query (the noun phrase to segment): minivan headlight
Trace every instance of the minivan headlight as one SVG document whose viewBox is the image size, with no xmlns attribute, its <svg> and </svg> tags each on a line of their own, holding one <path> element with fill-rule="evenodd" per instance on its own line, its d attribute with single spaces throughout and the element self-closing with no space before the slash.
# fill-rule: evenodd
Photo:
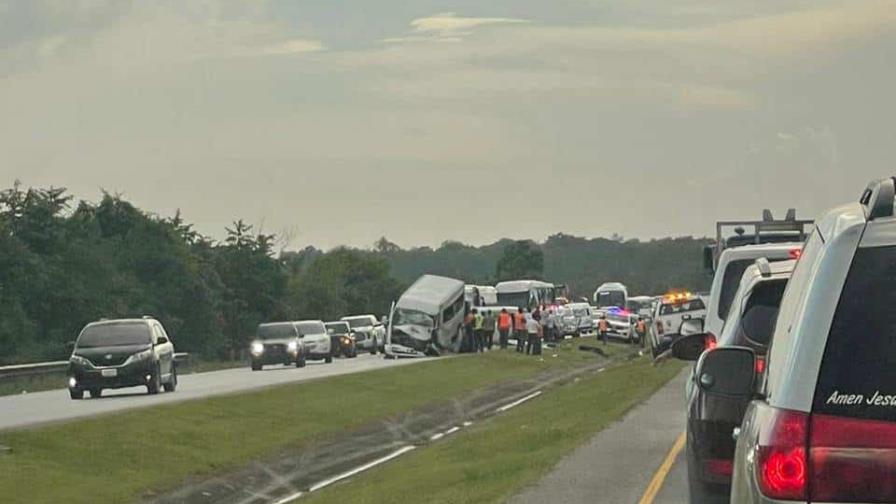
<svg viewBox="0 0 896 504">
<path fill-rule="evenodd" d="M 256 356 L 262 354 L 264 351 L 264 346 L 262 343 L 258 342 L 253 342 L 251 346 L 251 353 Z"/>
<path fill-rule="evenodd" d="M 92 363 L 88 360 L 87 359 L 77 355 L 72 355 L 70 359 L 71 363 L 83 366 L 92 367 Z"/>
<path fill-rule="evenodd" d="M 288 351 L 291 353 L 297 353 L 298 351 L 298 342 L 296 341 L 290 341 L 287 346 Z"/>
</svg>

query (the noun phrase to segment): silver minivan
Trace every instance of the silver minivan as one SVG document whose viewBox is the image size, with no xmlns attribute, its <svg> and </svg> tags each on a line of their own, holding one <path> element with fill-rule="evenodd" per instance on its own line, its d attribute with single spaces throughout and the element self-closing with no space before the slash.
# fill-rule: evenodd
<svg viewBox="0 0 896 504">
<path fill-rule="evenodd" d="M 896 222 L 894 215 L 895 181 L 890 178 L 871 183 L 857 203 L 838 207 L 825 214 L 807 242 L 782 299 L 764 376 L 757 381 L 753 351 L 743 347 L 720 348 L 703 354 L 696 370 L 706 393 L 753 397 L 740 427 L 731 434 L 737 438 L 732 485 L 731 503 L 813 502 L 818 503 L 869 503 L 896 502 L 896 306 Z"/>
</svg>

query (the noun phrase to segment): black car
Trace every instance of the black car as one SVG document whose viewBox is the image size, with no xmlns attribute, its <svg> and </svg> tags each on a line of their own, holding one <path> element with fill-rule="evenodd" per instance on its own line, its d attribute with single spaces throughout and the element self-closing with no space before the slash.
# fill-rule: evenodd
<svg viewBox="0 0 896 504">
<path fill-rule="evenodd" d="M 732 435 L 734 428 L 740 425 L 750 399 L 708 393 L 706 383 L 700 383 L 695 368 L 687 384 L 687 436 L 686 453 L 690 503 L 728 503 L 736 442 Z M 771 263 L 761 258 L 744 272 L 732 306 L 738 307 L 730 312 L 718 342 L 717 347 L 743 347 L 751 349 L 757 357 L 757 372 L 763 372 L 765 355 L 773 333 L 778 310 L 784 291 L 796 261 L 788 261 Z M 700 355 L 704 349 L 713 347 L 715 342 L 705 334 L 698 333 L 678 339 L 672 345 L 673 354 L 680 358 L 691 359 Z"/>
<path fill-rule="evenodd" d="M 306 353 L 296 325 L 292 322 L 275 322 L 262 324 L 257 327 L 256 337 L 250 344 L 251 367 L 252 371 L 259 371 L 266 365 L 276 364 L 291 365 L 300 368 L 306 366 Z"/>
<path fill-rule="evenodd" d="M 71 399 L 82 399 L 85 391 L 95 398 L 101 396 L 103 390 L 139 386 L 146 386 L 148 394 L 157 394 L 163 387 L 165 391 L 173 392 L 177 384 L 177 375 L 173 345 L 162 325 L 153 318 L 146 317 L 141 319 L 104 320 L 88 324 L 82 331 L 75 342 L 68 369 L 68 383 Z"/>
<path fill-rule="evenodd" d="M 355 337 L 348 322 L 342 321 L 335 321 L 324 324 L 331 339 L 331 352 L 334 357 L 343 356 L 349 358 L 357 357 L 357 352 L 356 348 Z"/>
</svg>

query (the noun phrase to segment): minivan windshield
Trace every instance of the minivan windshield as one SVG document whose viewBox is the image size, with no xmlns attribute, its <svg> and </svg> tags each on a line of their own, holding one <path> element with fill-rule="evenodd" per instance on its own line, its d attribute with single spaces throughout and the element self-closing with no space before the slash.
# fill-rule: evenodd
<svg viewBox="0 0 896 504">
<path fill-rule="evenodd" d="M 107 323 L 87 326 L 82 332 L 77 342 L 77 348 L 86 348 L 110 346 L 145 345 L 151 344 L 151 332 L 148 324 L 140 322 L 122 322 L 120 323 Z"/>
</svg>

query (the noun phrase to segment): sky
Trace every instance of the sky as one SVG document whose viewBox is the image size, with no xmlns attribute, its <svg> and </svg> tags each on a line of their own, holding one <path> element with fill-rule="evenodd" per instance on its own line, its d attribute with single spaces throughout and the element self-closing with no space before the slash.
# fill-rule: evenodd
<svg viewBox="0 0 896 504">
<path fill-rule="evenodd" d="M 713 234 L 715 220 L 758 218 L 765 207 L 781 215 L 791 206 L 808 219 L 837 204 L 857 199 L 868 181 L 896 173 L 896 1 L 858 0 L 679 0 L 413 0 L 264 0 L 246 1 L 0 0 L 0 188 L 13 185 L 67 187 L 76 197 L 96 202 L 104 191 L 118 193 L 145 210 L 167 217 L 179 210 L 201 233 L 220 238 L 229 223 L 241 218 L 266 232 L 288 236 L 291 247 L 369 246 L 382 235 L 403 246 L 436 246 L 447 239 L 482 245 L 502 237 L 542 239 L 558 232 L 590 237 L 615 234 L 636 238 Z"/>
</svg>

